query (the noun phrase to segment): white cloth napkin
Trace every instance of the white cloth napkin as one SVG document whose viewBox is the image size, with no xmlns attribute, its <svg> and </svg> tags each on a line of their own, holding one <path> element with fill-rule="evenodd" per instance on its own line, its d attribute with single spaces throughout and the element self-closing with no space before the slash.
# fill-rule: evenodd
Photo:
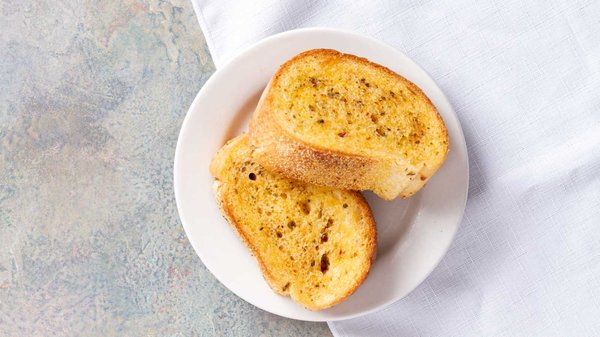
<svg viewBox="0 0 600 337">
<path fill-rule="evenodd" d="M 374 1 L 354 2 L 331 1 L 221 0 L 192 0 L 216 66 L 220 67 L 244 48 L 269 35 L 298 27 L 325 26 L 347 29 L 375 37 L 404 52 L 428 71 L 452 102 L 462 123 L 469 150 L 471 172 L 469 198 L 464 219 L 451 249 L 429 278 L 407 297 L 377 313 L 329 325 L 335 336 L 600 336 L 600 1 L 588 0 L 575 1 L 515 0 Z"/>
</svg>

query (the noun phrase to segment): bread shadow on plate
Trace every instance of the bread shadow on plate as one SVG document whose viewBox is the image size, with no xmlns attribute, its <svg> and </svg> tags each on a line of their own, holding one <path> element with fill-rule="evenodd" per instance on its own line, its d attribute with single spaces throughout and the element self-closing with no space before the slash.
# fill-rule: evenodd
<svg viewBox="0 0 600 337">
<path fill-rule="evenodd" d="M 367 191 L 362 193 L 370 206 L 377 226 L 378 247 L 377 252 L 378 257 L 392 252 L 398 244 L 411 229 L 419 207 L 421 197 L 419 193 L 407 199 L 397 198 L 390 201 L 383 200 L 371 192 Z"/>
<path fill-rule="evenodd" d="M 225 133 L 222 142 L 224 144 L 229 140 L 239 135 L 244 132 L 248 132 L 248 124 L 253 113 L 257 105 L 264 88 L 261 88 L 249 97 L 239 108 L 230 122 L 229 127 Z"/>
</svg>

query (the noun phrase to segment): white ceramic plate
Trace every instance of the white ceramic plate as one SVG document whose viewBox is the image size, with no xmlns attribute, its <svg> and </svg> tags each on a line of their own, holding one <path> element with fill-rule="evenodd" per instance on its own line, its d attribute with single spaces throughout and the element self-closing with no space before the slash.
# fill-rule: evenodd
<svg viewBox="0 0 600 337">
<path fill-rule="evenodd" d="M 468 189 L 468 164 L 466 147 L 460 124 L 451 106 L 440 89 L 422 69 L 402 53 L 371 38 L 339 30 L 313 28 L 285 32 L 263 40 L 251 47 L 213 74 L 195 98 L 187 114 L 178 139 L 174 168 L 175 192 L 179 214 L 186 233 L 193 247 L 208 269 L 228 288 L 243 299 L 260 308 L 275 314 L 296 319 L 312 321 L 340 320 L 354 317 L 378 310 L 405 296 L 424 280 L 442 258 L 451 243 L 463 214 Z M 383 65 L 404 76 L 422 88 L 438 109 L 447 126 L 450 142 L 450 152 L 444 165 L 419 193 L 406 200 L 383 201 L 370 193 L 365 193 L 376 220 L 378 233 L 378 251 L 377 258 L 365 283 L 347 300 L 332 308 L 315 312 L 307 310 L 285 297 L 275 294 L 267 285 L 254 258 L 222 217 L 212 193 L 213 179 L 208 170 L 210 160 L 223 143 L 246 129 L 248 120 L 265 85 L 281 64 L 300 52 L 316 48 L 330 48 L 364 57 Z"/>
</svg>

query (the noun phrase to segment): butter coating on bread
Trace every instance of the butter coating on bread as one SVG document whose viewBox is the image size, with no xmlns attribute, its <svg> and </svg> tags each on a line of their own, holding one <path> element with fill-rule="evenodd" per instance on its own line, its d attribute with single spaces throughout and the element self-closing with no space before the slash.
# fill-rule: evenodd
<svg viewBox="0 0 600 337">
<path fill-rule="evenodd" d="M 444 162 L 448 149 L 448 137 L 444 123 L 433 104 L 416 85 L 390 70 L 366 59 L 332 50 L 318 49 L 302 53 L 285 63 L 273 77 L 264 91 L 250 124 L 250 139 L 256 149 L 256 160 L 265 167 L 286 177 L 320 185 L 353 190 L 372 190 L 381 197 L 389 200 L 398 196 L 407 197 L 417 192 Z"/>
<path fill-rule="evenodd" d="M 223 214 L 255 256 L 266 280 L 273 290 L 282 295 L 289 295 L 296 302 L 311 310 L 319 310 L 333 306 L 351 295 L 366 278 L 374 258 L 376 247 L 376 230 L 370 209 L 360 193 L 312 185 L 288 179 L 266 170 L 254 160 L 254 150 L 249 143 L 247 134 L 229 141 L 217 154 L 209 167 L 216 180 L 214 185 L 216 197 Z"/>
</svg>

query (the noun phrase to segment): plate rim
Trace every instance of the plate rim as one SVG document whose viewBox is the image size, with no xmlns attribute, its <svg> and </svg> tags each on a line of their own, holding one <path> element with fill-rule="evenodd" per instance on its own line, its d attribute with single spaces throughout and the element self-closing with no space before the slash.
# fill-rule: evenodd
<svg viewBox="0 0 600 337">
<path fill-rule="evenodd" d="M 400 300 L 412 292 L 427 279 L 432 272 L 437 268 L 442 260 L 447 254 L 449 249 L 455 238 L 464 216 L 468 197 L 470 170 L 467 147 L 461 122 L 446 95 L 439 86 L 427 72 L 403 52 L 373 37 L 347 30 L 327 27 L 309 27 L 285 31 L 264 38 L 244 48 L 234 57 L 230 59 L 221 67 L 214 72 L 199 90 L 187 111 L 180 128 L 175 151 L 173 169 L 173 185 L 177 210 L 180 220 L 188 241 L 203 264 L 220 283 L 239 298 L 262 310 L 279 316 L 302 321 L 329 322 L 351 319 L 379 311 Z M 460 146 L 464 157 L 466 181 L 461 195 L 463 199 L 460 204 L 460 211 L 457 218 L 456 223 L 453 227 L 448 240 L 440 250 L 441 254 L 432 266 L 404 295 L 393 297 L 372 308 L 334 318 L 313 319 L 301 318 L 273 311 L 261 304 L 258 304 L 243 297 L 228 287 L 218 274 L 206 263 L 204 254 L 197 248 L 188 231 L 180 195 L 180 186 L 178 182 L 181 178 L 178 173 L 182 155 L 182 144 L 185 132 L 189 127 L 192 112 L 198 109 L 203 91 L 214 83 L 219 81 L 225 69 L 244 58 L 247 53 L 270 43 L 275 40 L 298 34 L 310 33 L 311 32 L 320 32 L 335 33 L 365 39 L 381 47 L 392 50 L 402 55 L 415 67 L 435 86 L 441 95 L 441 99 L 447 107 L 447 117 L 453 118 L 456 123 L 458 132 L 462 141 L 454 142 L 454 146 Z"/>
</svg>

